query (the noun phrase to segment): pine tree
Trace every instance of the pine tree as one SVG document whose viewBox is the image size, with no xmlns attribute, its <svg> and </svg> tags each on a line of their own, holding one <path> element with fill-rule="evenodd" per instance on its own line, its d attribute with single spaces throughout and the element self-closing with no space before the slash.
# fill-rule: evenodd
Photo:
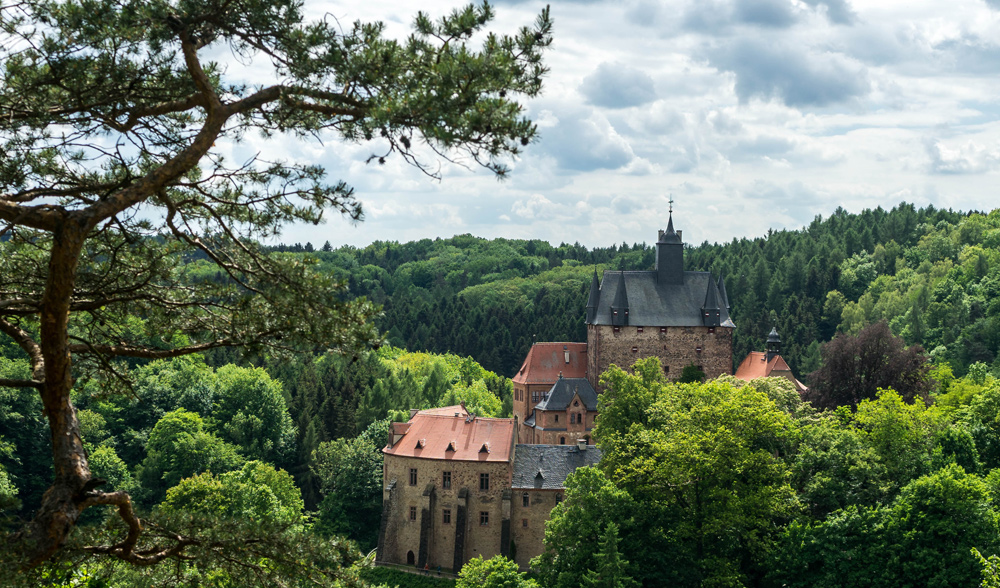
<svg viewBox="0 0 1000 588">
<path fill-rule="evenodd" d="M 609 522 L 599 540 L 600 551 L 594 554 L 595 567 L 587 571 L 582 578 L 582 585 L 588 588 L 636 588 L 640 585 L 628 574 L 629 562 L 622 557 L 618 549 L 619 542 L 618 527 L 615 523 Z"/>
</svg>

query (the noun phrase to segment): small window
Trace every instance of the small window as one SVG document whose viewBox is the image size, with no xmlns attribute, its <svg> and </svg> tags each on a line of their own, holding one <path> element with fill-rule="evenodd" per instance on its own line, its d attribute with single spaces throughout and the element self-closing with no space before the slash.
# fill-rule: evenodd
<svg viewBox="0 0 1000 588">
<path fill-rule="evenodd" d="M 715 328 L 713 327 L 709 327 L 708 330 L 708 334 L 714 334 L 715 332 Z"/>
<path fill-rule="evenodd" d="M 557 504 L 561 503 L 563 496 L 560 494 L 556 494 L 555 499 L 555 503 Z"/>
<path fill-rule="evenodd" d="M 561 445 L 565 445 L 565 437 L 560 437 L 560 443 Z"/>
<path fill-rule="evenodd" d="M 579 401 L 577 400 L 575 401 L 574 402 L 574 406 L 577 407 L 579 406 Z"/>
<path fill-rule="evenodd" d="M 639 349 L 635 346 L 634 345 L 631 349 L 632 354 L 633 353 L 636 353 L 638 350 Z"/>
<path fill-rule="evenodd" d="M 480 491 L 489 491 L 489 473 L 480 473 Z"/>
<path fill-rule="evenodd" d="M 613 316 L 617 317 L 618 316 L 618 312 L 617 310 L 613 310 Z"/>
<path fill-rule="evenodd" d="M 416 521 L 417 517 L 417 509 L 415 506 L 411 506 L 410 508 L 409 506 L 409 520 L 412 521 Z"/>
<path fill-rule="evenodd" d="M 527 528 L 528 526 L 528 520 L 529 519 L 526 518 L 522 519 L 522 526 L 523 528 Z"/>
<path fill-rule="evenodd" d="M 702 348 L 701 346 L 697 346 L 696 349 L 696 353 L 700 353 L 699 354 L 702 352 Z"/>
<path fill-rule="evenodd" d="M 670 369 L 669 366 L 664 365 L 663 368 L 665 374 L 669 374 Z"/>
<path fill-rule="evenodd" d="M 409 473 L 409 485 L 413 486 L 417 485 L 417 468 L 410 468 Z"/>
<path fill-rule="evenodd" d="M 532 401 L 536 403 L 539 402 L 540 398 L 540 394 L 537 390 L 532 392 Z"/>
<path fill-rule="evenodd" d="M 451 489 L 451 471 L 444 471 L 442 474 L 442 487 L 446 489 Z"/>
<path fill-rule="evenodd" d="M 451 510 L 449 509 L 443 509 L 442 514 L 442 523 L 445 524 L 450 524 L 451 522 Z"/>
<path fill-rule="evenodd" d="M 619 333 L 620 331 L 620 327 L 615 326 L 613 329 L 614 334 L 615 333 Z"/>
<path fill-rule="evenodd" d="M 489 522 L 489 512 L 487 511 L 481 511 L 480 514 L 480 525 L 483 526 L 488 526 Z"/>
<path fill-rule="evenodd" d="M 575 413 L 571 413 L 570 418 L 571 416 L 570 424 L 575 424 L 576 422 L 576 415 Z"/>
<path fill-rule="evenodd" d="M 530 505 L 530 497 L 528 492 L 524 492 L 522 495 L 522 506 L 525 507 L 529 507 Z"/>
<path fill-rule="evenodd" d="M 641 327 L 637 327 L 637 333 L 641 334 L 642 332 L 643 334 L 643 327 L 639 326 Z"/>
<path fill-rule="evenodd" d="M 667 327 L 660 327 L 660 332 L 661 334 L 665 334 L 667 331 Z"/>
<path fill-rule="evenodd" d="M 559 421 L 559 416 L 560 415 L 556 414 L 554 416 L 554 422 L 558 423 Z"/>
</svg>

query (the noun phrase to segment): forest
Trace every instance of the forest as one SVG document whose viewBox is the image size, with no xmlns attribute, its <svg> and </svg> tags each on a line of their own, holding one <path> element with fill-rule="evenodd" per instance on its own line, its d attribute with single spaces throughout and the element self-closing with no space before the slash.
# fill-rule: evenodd
<svg viewBox="0 0 1000 588">
<path fill-rule="evenodd" d="M 972 585 L 997 568 L 1000 543 L 1000 394 L 996 285 L 1000 276 L 1000 213 L 960 213 L 902 204 L 889 211 L 837 212 L 802 229 L 686 248 L 686 267 L 724 274 L 735 320 L 734 361 L 759 348 L 772 325 L 782 334 L 783 356 L 811 389 L 804 400 L 780 378 L 743 383 L 730 377 L 691 385 L 667 382 L 650 360 L 608 371 L 595 438 L 605 454 L 600 466 L 575 473 L 546 530 L 546 553 L 535 560 L 531 580 L 509 569 L 495 573 L 542 586 L 654 586 L 665 582 L 694 586 Z M 409 409 L 464 403 L 483 417 L 511 415 L 511 376 L 533 340 L 584 340 L 583 307 L 594 268 L 647 269 L 653 252 L 646 244 L 601 248 L 458 236 L 412 243 L 376 243 L 362 249 L 294 245 L 273 247 L 272 255 L 298 258 L 384 309 L 374 322 L 386 339 L 378 348 L 346 354 L 321 350 L 290 357 L 254 348 L 240 354 L 224 348 L 176 358 L 127 362 L 128 386 L 101 378 L 78 379 L 72 395 L 92 471 L 113 491 L 127 491 L 157 525 L 214 525 L 218 533 L 247 533 L 238 521 L 317 539 L 268 571 L 276 577 L 308 578 L 313 571 L 296 567 L 295 558 L 319 558 L 319 550 L 342 552 L 345 562 L 358 561 L 375 546 L 381 508 L 381 451 L 390 421 L 408 419 Z M 34 512 L 52 477 L 48 429 L 37 393 L 0 387 L 0 504 L 9 533 Z M 234 570 L 191 563 L 137 568 L 88 557 L 69 548 L 69 555 L 35 571 L 48 586 L 224 585 Z M 0 379 L 26 378 L 30 361 L 10 338 L 0 335 Z M 81 542 L 116 533 L 111 507 L 89 509 L 75 538 Z M 203 256 L 192 255 L 181 266 L 192 280 L 224 280 Z M 129 338 L 152 336 L 142 316 L 130 316 L 114 328 Z M 883 354 L 875 365 L 827 369 L 864 356 L 873 345 Z"/>
</svg>

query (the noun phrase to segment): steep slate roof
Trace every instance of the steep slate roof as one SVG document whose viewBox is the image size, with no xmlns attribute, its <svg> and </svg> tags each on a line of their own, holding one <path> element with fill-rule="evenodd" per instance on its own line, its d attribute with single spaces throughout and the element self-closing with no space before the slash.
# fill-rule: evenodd
<svg viewBox="0 0 1000 588">
<path fill-rule="evenodd" d="M 514 442 L 514 419 L 473 418 L 467 414 L 462 406 L 457 405 L 429 411 L 419 411 L 409 421 L 409 427 L 405 434 L 392 445 L 382 449 L 386 455 L 455 461 L 504 462 L 510 460 Z"/>
<path fill-rule="evenodd" d="M 518 444 L 515 449 L 515 455 L 513 465 L 512 488 L 516 490 L 533 489 L 543 489 L 552 490 L 563 489 L 567 476 L 579 467 L 597 465 L 601 456 L 601 451 L 592 445 L 582 451 L 575 445 L 530 445 Z"/>
<path fill-rule="evenodd" d="M 709 272 L 684 271 L 684 284 L 672 284 L 658 283 L 655 271 L 620 271 L 606 270 L 601 284 L 598 307 L 593 324 L 612 325 L 611 305 L 616 298 L 619 282 L 623 279 L 627 291 L 629 312 L 628 324 L 635 326 L 705 326 L 705 321 L 701 310 L 707 299 L 715 299 L 714 306 L 719 306 L 718 301 L 723 298 L 718 290 L 718 284 Z M 724 323 L 730 318 L 726 304 L 721 304 L 720 323 Z"/>
<path fill-rule="evenodd" d="M 582 378 L 586 376 L 587 356 L 587 344 L 570 342 L 544 342 L 533 345 L 520 369 L 511 381 L 517 384 L 550 384 L 558 379 L 561 372 L 565 377 L 576 378 Z M 565 351 L 569 351 L 569 364 L 565 360 Z"/>
<path fill-rule="evenodd" d="M 597 393 L 586 378 L 559 378 L 542 400 L 534 407 L 538 410 L 552 410 L 561 411 L 567 408 L 575 395 L 579 394 L 581 400 L 588 410 L 597 410 Z"/>
<path fill-rule="evenodd" d="M 780 355 L 775 355 L 768 362 L 766 352 L 759 352 L 751 351 L 736 369 L 735 377 L 747 381 L 765 377 L 785 377 L 791 381 L 799 392 L 804 392 L 808 388 L 795 378 L 789 366 Z"/>
</svg>

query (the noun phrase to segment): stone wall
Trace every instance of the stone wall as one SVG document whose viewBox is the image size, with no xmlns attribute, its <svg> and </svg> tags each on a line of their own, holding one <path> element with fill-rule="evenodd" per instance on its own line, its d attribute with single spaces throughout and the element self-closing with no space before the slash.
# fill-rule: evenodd
<svg viewBox="0 0 1000 588">
<path fill-rule="evenodd" d="M 598 384 L 599 376 L 613 364 L 625 369 L 629 368 L 639 359 L 653 356 L 659 358 L 669 379 L 678 379 L 684 367 L 692 363 L 701 367 L 709 379 L 725 374 L 732 374 L 732 327 L 655 327 L 595 325 L 591 323 L 588 327 L 588 379 L 596 390 L 600 390 Z"/>
<path fill-rule="evenodd" d="M 515 545 L 514 560 L 522 570 L 528 569 L 532 558 L 542 553 L 545 522 L 549 519 L 552 508 L 556 505 L 556 497 L 562 497 L 564 490 L 513 489 L 511 502 L 512 510 L 511 519 L 512 539 Z M 528 494 L 529 506 L 524 506 L 524 493 Z"/>
<path fill-rule="evenodd" d="M 530 416 L 535 406 L 546 393 L 550 390 L 555 381 L 550 383 L 540 384 L 514 384 L 513 388 L 515 392 L 515 399 L 513 403 L 513 414 L 517 416 L 521 422 Z M 532 399 L 537 392 L 539 400 Z"/>
<path fill-rule="evenodd" d="M 426 459 L 385 455 L 383 487 L 394 489 L 385 491 L 383 529 L 378 560 L 406 565 L 408 551 L 414 552 L 414 564 L 425 563 L 432 568 L 452 569 L 457 561 L 463 563 L 478 554 L 488 558 L 501 552 L 501 532 L 503 517 L 502 493 L 511 487 L 511 468 L 509 462 L 478 462 Z M 460 537 L 461 553 L 456 554 L 456 528 L 460 525 L 459 508 L 465 509 L 464 536 Z M 488 491 L 479 491 L 481 472 L 490 474 L 490 487 Z M 451 488 L 443 488 L 443 474 L 446 470 L 451 472 Z M 410 485 L 409 468 L 417 468 L 417 484 Z M 480 525 L 480 515 L 487 512 L 488 523 Z M 410 520 L 410 508 L 416 508 L 416 520 Z M 450 522 L 444 523 L 444 510 L 450 511 Z M 465 497 L 458 496 L 465 489 Z"/>
</svg>

